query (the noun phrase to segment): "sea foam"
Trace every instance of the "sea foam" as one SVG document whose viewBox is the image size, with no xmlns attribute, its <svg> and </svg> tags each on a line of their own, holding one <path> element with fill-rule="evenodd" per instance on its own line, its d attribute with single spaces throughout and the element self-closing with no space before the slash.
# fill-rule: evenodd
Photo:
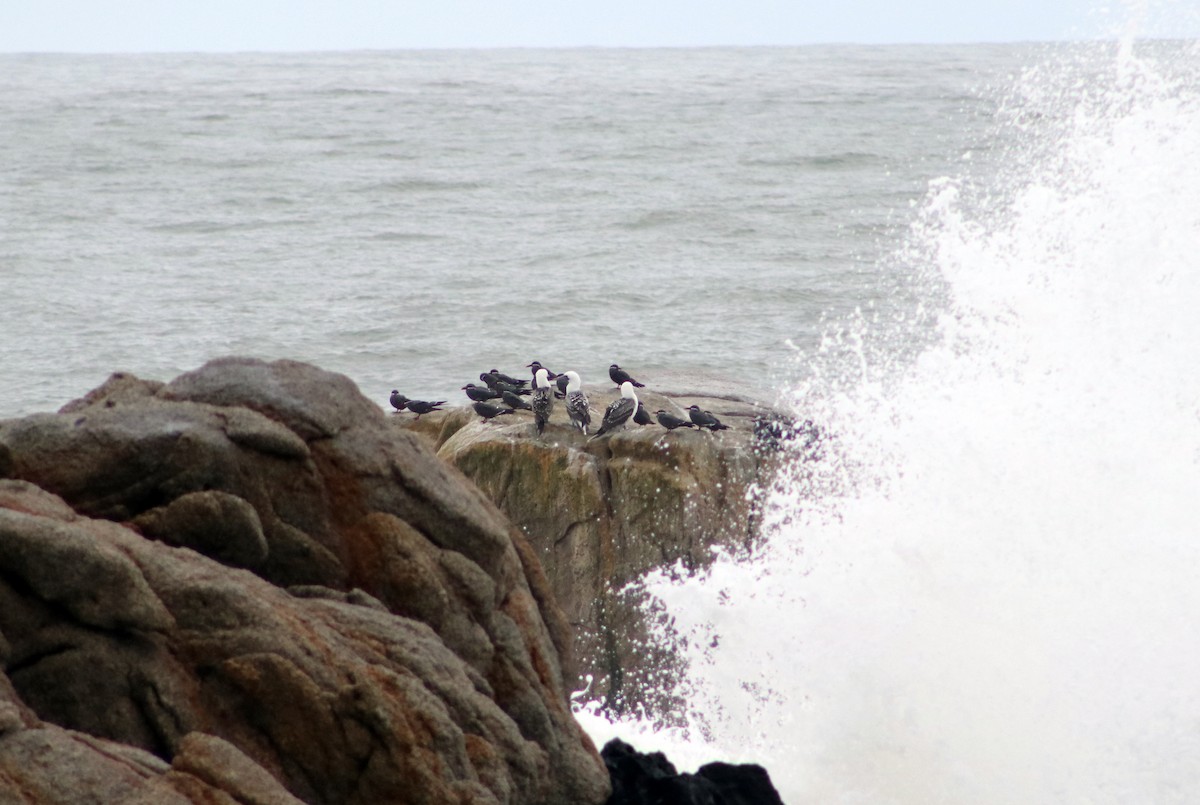
<svg viewBox="0 0 1200 805">
<path fill-rule="evenodd" d="M 646 748 L 666 748 L 684 767 L 694 758 L 761 762 L 789 803 L 1186 803 L 1200 789 L 1200 308 L 1200 62 L 1193 42 L 1083 46 L 1016 79 L 1002 118 L 1017 144 L 985 187 L 953 176 L 935 182 L 899 258 L 924 295 L 924 307 L 905 321 L 880 322 L 867 314 L 832 328 L 820 353 L 804 356 L 813 372 L 787 392 L 788 401 L 827 432 L 821 461 L 792 461 L 769 496 L 766 543 L 751 557 L 720 556 L 708 573 L 682 581 L 657 576 L 646 581 L 686 640 L 687 676 L 679 681 L 689 712 L 668 714 L 675 728 L 655 731 L 664 714 L 615 726 L 583 713 L 592 735 L 633 732 Z M 916 357 L 888 346 L 908 328 L 925 328 L 927 345 Z"/>
</svg>

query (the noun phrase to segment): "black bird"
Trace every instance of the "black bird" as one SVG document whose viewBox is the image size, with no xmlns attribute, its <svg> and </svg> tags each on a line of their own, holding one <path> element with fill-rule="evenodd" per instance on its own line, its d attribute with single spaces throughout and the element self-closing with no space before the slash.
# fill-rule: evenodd
<svg viewBox="0 0 1200 805">
<path fill-rule="evenodd" d="M 656 412 L 657 422 L 669 430 L 673 430 L 682 427 L 691 428 L 695 427 L 695 423 L 675 416 L 661 409 Z"/>
<path fill-rule="evenodd" d="M 468 397 L 475 402 L 482 402 L 498 398 L 502 396 L 502 392 L 493 389 L 477 386 L 471 382 L 462 387 Z"/>
<path fill-rule="evenodd" d="M 607 407 L 600 427 L 596 432 L 593 439 L 622 427 L 627 423 L 637 408 L 638 400 L 631 381 L 624 381 L 621 385 L 621 396 Z"/>
<path fill-rule="evenodd" d="M 633 416 L 633 420 L 636 424 L 644 426 L 654 424 L 654 420 L 646 410 L 643 404 L 639 401 L 637 409 Z"/>
<path fill-rule="evenodd" d="M 408 403 L 408 398 L 398 392 L 398 390 L 392 389 L 390 396 L 390 404 L 398 411 L 404 411 Z"/>
<path fill-rule="evenodd" d="M 496 391 L 501 392 L 509 392 L 520 395 L 528 395 L 532 394 L 532 389 L 525 388 L 506 383 L 502 381 L 497 380 L 492 388 Z"/>
<path fill-rule="evenodd" d="M 699 427 L 714 431 L 728 429 L 728 426 L 723 424 L 710 412 L 701 410 L 698 405 L 692 405 L 688 407 L 690 420 Z"/>
<path fill-rule="evenodd" d="M 490 420 L 498 416 L 514 414 L 514 410 L 510 408 L 505 408 L 480 401 L 473 404 L 474 411 L 485 421 Z"/>
<path fill-rule="evenodd" d="M 507 390 L 502 392 L 502 398 L 504 402 L 514 409 L 523 410 L 532 410 L 532 406 L 519 395 Z"/>
<path fill-rule="evenodd" d="M 436 401 L 408 400 L 406 406 L 408 410 L 417 414 L 417 420 L 421 415 L 429 413 L 436 410 L 440 410 L 440 406 L 444 405 L 446 401 Z"/>
<path fill-rule="evenodd" d="M 587 435 L 591 420 L 591 412 L 587 397 L 582 390 L 582 384 L 579 374 L 573 371 L 568 371 L 562 377 L 569 379 L 566 388 L 566 406 L 569 417 L 574 425 L 580 429 L 582 433 Z"/>
<path fill-rule="evenodd" d="M 558 375 L 554 378 L 557 389 L 555 396 L 560 399 L 566 396 L 569 382 L 569 372 Z"/>
<path fill-rule="evenodd" d="M 531 369 L 532 375 L 535 379 L 539 369 L 546 369 L 547 373 L 547 380 L 553 380 L 558 377 L 558 375 L 542 365 L 540 362 L 535 360 L 526 366 Z M 534 385 L 536 386 L 536 379 Z"/>
<path fill-rule="evenodd" d="M 554 398 L 548 376 L 550 371 L 539 365 L 534 378 L 534 388 L 531 406 L 535 417 L 535 424 L 538 435 L 542 434 L 545 426 L 550 417 L 554 403 Z"/>
<path fill-rule="evenodd" d="M 508 388 L 515 391 L 521 389 L 520 393 L 529 393 L 529 390 L 524 388 L 526 381 L 516 379 L 493 370 L 491 371 L 482 373 L 478 376 L 488 387 L 498 391 Z"/>
<path fill-rule="evenodd" d="M 625 382 L 630 382 L 634 387 L 641 388 L 645 385 L 633 379 L 626 371 L 622 369 L 614 362 L 609 368 L 609 375 L 611 380 L 618 386 Z"/>
<path fill-rule="evenodd" d="M 496 369 L 491 369 L 487 374 L 491 375 L 501 382 L 516 386 L 527 386 L 530 381 L 516 378 L 500 372 Z"/>
</svg>

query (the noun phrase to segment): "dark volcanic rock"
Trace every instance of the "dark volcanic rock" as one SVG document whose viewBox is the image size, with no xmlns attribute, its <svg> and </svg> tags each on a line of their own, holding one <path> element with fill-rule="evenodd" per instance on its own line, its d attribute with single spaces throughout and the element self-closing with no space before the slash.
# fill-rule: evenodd
<svg viewBox="0 0 1200 805">
<path fill-rule="evenodd" d="M 755 764 L 710 763 L 703 766 L 694 774 L 678 772 L 662 753 L 640 753 L 627 743 L 614 739 L 603 747 L 602 755 L 612 777 L 613 791 L 606 805 L 783 805 L 765 769 Z"/>
<path fill-rule="evenodd" d="M 345 378 L 299 363 L 224 359 L 161 386 L 121 375 L 58 413 L 0 423 L 0 574 L 0 802 L 64 802 L 546 803 L 601 803 L 609 786 L 604 764 L 569 712 L 563 669 L 570 633 L 533 551 L 490 501 L 414 435 L 387 427 L 387 417 Z"/>
</svg>

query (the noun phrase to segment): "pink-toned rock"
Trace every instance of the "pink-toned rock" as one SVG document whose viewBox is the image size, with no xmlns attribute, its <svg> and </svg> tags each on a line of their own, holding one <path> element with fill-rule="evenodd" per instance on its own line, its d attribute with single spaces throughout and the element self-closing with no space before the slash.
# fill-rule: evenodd
<svg viewBox="0 0 1200 805">
<path fill-rule="evenodd" d="M 5 674 L 0 681 L 0 802 L 10 765 L 43 747 L 50 766 L 74 761 L 96 772 L 75 785 L 76 801 L 44 781 L 14 790 L 42 791 L 33 802 L 84 801 L 93 788 L 107 801 L 197 801 L 348 803 L 601 803 L 608 794 L 608 773 L 569 711 L 563 665 L 570 635 L 534 553 L 494 505 L 416 436 L 387 427 L 386 416 L 346 379 L 301 363 L 222 359 L 159 387 L 123 375 L 57 414 L 0 422 L 0 515 L 0 635 Z M 66 737 L 83 734 L 163 760 L 162 769 L 136 771 Z"/>
</svg>

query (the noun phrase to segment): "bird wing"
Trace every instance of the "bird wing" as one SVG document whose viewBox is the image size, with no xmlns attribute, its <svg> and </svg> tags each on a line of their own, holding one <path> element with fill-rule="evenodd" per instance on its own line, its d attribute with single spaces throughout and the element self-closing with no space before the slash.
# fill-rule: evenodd
<svg viewBox="0 0 1200 805">
<path fill-rule="evenodd" d="M 590 408 L 586 396 L 583 392 L 578 391 L 568 394 L 566 404 L 569 416 L 574 421 L 580 423 L 583 428 L 590 424 Z"/>
<path fill-rule="evenodd" d="M 625 423 L 636 409 L 636 403 L 632 398 L 621 397 L 609 405 L 605 412 L 602 423 L 597 435 L 607 432 Z"/>
</svg>

